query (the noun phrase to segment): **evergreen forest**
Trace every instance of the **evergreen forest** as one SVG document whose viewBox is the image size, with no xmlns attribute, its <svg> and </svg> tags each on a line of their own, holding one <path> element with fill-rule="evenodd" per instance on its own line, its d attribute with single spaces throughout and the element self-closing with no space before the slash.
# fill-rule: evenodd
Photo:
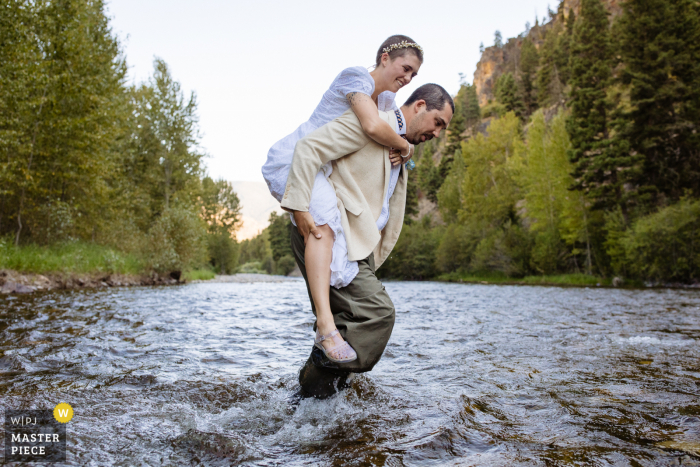
<svg viewBox="0 0 700 467">
<path fill-rule="evenodd" d="M 417 169 L 410 174 L 411 193 L 406 224 L 393 254 L 379 272 L 382 276 L 409 279 L 500 279 L 568 275 L 570 282 L 595 283 L 600 281 L 657 284 L 697 282 L 700 277 L 700 4 L 695 0 L 625 0 L 615 14 L 602 0 L 581 0 L 578 13 L 562 4 L 540 23 L 504 43 L 498 31 L 493 46 L 483 50 L 484 56 L 504 57 L 494 78 L 492 97 L 480 105 L 476 87 L 465 82 L 455 98 L 456 112 L 446 135 L 423 146 L 417 158 Z"/>
</svg>

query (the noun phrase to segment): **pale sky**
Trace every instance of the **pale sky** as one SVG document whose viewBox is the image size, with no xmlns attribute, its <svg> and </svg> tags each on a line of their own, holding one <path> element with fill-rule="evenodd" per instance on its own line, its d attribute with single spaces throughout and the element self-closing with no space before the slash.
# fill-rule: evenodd
<svg viewBox="0 0 700 467">
<path fill-rule="evenodd" d="M 203 147 L 210 156 L 206 161 L 209 175 L 233 181 L 263 181 L 260 170 L 270 146 L 307 120 L 334 78 L 342 69 L 352 66 L 372 66 L 378 46 L 392 34 L 407 34 L 424 48 L 425 59 L 417 77 L 396 96 L 400 105 L 416 87 L 429 82 L 440 84 L 453 94 L 459 89 L 459 73 L 464 73 L 470 83 L 479 58 L 479 44 L 492 45 L 495 30 L 500 30 L 505 40 L 524 31 L 526 21 L 534 24 L 536 13 L 542 22 L 549 4 L 556 10 L 557 0 L 484 0 L 406 1 L 363 0 L 350 2 L 326 1 L 108 0 L 108 12 L 127 58 L 130 82 L 143 82 L 152 72 L 153 57 L 160 57 L 168 63 L 172 74 L 186 92 L 196 91 Z"/>
</svg>

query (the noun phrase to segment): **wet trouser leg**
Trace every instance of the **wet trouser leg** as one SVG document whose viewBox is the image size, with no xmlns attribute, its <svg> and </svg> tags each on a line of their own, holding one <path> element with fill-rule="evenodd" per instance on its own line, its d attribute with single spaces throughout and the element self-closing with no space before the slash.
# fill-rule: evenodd
<svg viewBox="0 0 700 467">
<path fill-rule="evenodd" d="M 355 361 L 346 363 L 335 363 L 328 360 L 319 349 L 315 348 L 300 373 L 300 384 L 305 391 L 314 396 L 321 397 L 335 393 L 335 387 L 342 387 L 349 373 L 369 372 L 380 359 L 391 335 L 395 318 L 394 306 L 381 282 L 376 278 L 375 271 L 374 258 L 372 254 L 367 258 L 358 262 L 359 272 L 355 278 L 348 286 L 338 289 L 329 286 L 330 294 L 330 304 L 336 326 L 343 337 L 355 350 L 358 356 Z M 297 263 L 308 286 L 304 257 L 305 245 L 302 237 L 295 228 L 291 228 L 292 249 Z M 312 311 L 316 313 L 309 291 Z"/>
</svg>

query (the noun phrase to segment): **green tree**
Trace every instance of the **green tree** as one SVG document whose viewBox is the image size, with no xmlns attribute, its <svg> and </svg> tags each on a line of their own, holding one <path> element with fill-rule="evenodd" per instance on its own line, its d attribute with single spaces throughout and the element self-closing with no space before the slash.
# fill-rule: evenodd
<svg viewBox="0 0 700 467">
<path fill-rule="evenodd" d="M 569 64 L 571 33 L 561 21 L 554 21 L 552 29 L 547 32 L 541 51 L 541 65 L 537 72 L 536 82 L 537 94 L 537 99 L 539 106 L 544 107 L 560 102 L 564 96 L 564 89 L 569 79 Z M 572 9 L 568 18 L 573 18 L 574 14 Z"/>
<path fill-rule="evenodd" d="M 269 225 L 267 229 L 269 233 L 269 240 L 272 253 L 272 258 L 277 262 L 284 256 L 289 256 L 293 258 L 293 253 L 291 248 L 290 233 L 290 229 L 293 228 L 289 217 L 286 213 L 279 215 L 274 212 L 271 212 L 269 218 Z"/>
<path fill-rule="evenodd" d="M 201 208 L 201 216 L 207 226 L 207 243 L 210 262 L 221 274 L 232 273 L 238 265 L 239 248 L 235 240 L 235 235 L 240 223 L 240 201 L 231 183 L 221 179 L 215 181 L 206 176 L 202 181 Z"/>
<path fill-rule="evenodd" d="M 235 238 L 236 230 L 240 227 L 241 215 L 241 209 L 240 200 L 231 183 L 223 179 L 214 180 L 207 176 L 202 179 L 201 199 L 202 213 L 202 217 L 208 227 L 208 231 L 212 233 L 220 231 L 223 231 L 231 237 Z"/>
<path fill-rule="evenodd" d="M 694 0 L 630 0 L 623 3 L 623 14 L 619 21 L 620 54 L 623 65 L 620 81 L 629 87 L 629 105 L 622 108 L 616 126 L 622 150 L 619 158 L 628 157 L 627 166 L 637 161 L 633 154 L 640 154 L 642 169 L 634 174 L 634 182 L 640 189 L 640 193 L 650 193 L 658 202 L 664 199 L 679 200 L 688 189 L 697 191 L 700 185 L 700 84 L 700 6 Z"/>
<path fill-rule="evenodd" d="M 521 94 L 514 77 L 512 73 L 508 72 L 498 77 L 495 84 L 497 101 L 504 106 L 507 112 L 514 112 L 518 117 L 522 118 L 525 114 L 525 105 L 523 102 Z"/>
<path fill-rule="evenodd" d="M 527 37 L 523 42 L 521 49 L 521 54 L 519 66 L 520 70 L 520 79 L 522 87 L 522 93 L 525 109 L 528 116 L 537 109 L 537 95 L 535 86 L 537 69 L 539 65 L 539 54 L 531 38 Z"/>
<path fill-rule="evenodd" d="M 466 127 L 473 127 L 479 123 L 481 118 L 481 114 L 480 109 L 476 87 L 475 85 L 464 85 L 460 90 L 463 94 L 463 100 L 464 104 L 462 108 L 465 120 Z"/>
<path fill-rule="evenodd" d="M 95 232 L 109 195 L 104 176 L 113 169 L 114 157 L 111 149 L 119 135 L 124 117 L 124 82 L 126 70 L 117 40 L 112 36 L 102 1 L 59 0 L 54 2 L 42 1 L 12 1 L 3 6 L 1 31 L 2 51 L 0 98 L 3 115 L 0 131 L 3 135 L 0 149 L 4 154 L 0 177 L 6 180 L 0 205 L 3 211 L 2 229 L 8 229 L 10 220 L 15 226 L 15 242 L 19 242 L 24 231 L 33 238 L 32 231 L 39 231 L 56 214 L 49 209 L 55 206 L 62 212 L 69 213 L 73 222 L 71 233 L 85 238 Z"/>
<path fill-rule="evenodd" d="M 572 75 L 569 105 L 571 112 L 567 124 L 572 146 L 570 158 L 574 165 L 575 188 L 583 191 L 600 207 L 612 206 L 620 201 L 621 189 L 615 150 L 611 149 L 609 126 L 609 113 L 610 105 L 606 92 L 611 79 L 612 51 L 607 11 L 599 0 L 582 0 L 581 15 L 574 27 L 571 51 L 570 66 Z"/>
<path fill-rule="evenodd" d="M 460 219 L 465 222 L 477 222 L 487 226 L 499 226 L 513 216 L 518 196 L 518 188 L 513 172 L 514 162 L 523 150 L 520 122 L 514 113 L 510 112 L 505 117 L 492 121 L 488 129 L 488 136 L 480 134 L 462 144 L 462 155 L 465 167 L 461 190 L 462 206 L 460 213 Z"/>
<path fill-rule="evenodd" d="M 570 174 L 573 168 L 568 158 L 570 143 L 565 126 L 565 115 L 562 111 L 547 126 L 542 110 L 534 114 L 528 133 L 527 152 L 520 174 L 524 195 L 527 214 L 535 241 L 532 259 L 534 267 L 542 273 L 553 273 L 562 268 L 564 259 L 570 255 L 576 259 L 582 252 L 579 247 L 584 244 L 585 270 L 591 274 L 591 254 L 587 207 L 581 193 L 567 189 L 574 183 Z M 565 245 L 569 247 L 569 251 L 565 251 Z"/>
<path fill-rule="evenodd" d="M 437 192 L 441 184 L 440 173 L 433 160 L 433 142 L 429 142 L 424 145 L 421 156 L 416 165 L 417 178 L 419 187 L 426 197 L 428 199 L 433 202 L 437 202 Z"/>
<path fill-rule="evenodd" d="M 135 92 L 135 118 L 138 129 L 134 139 L 136 160 L 132 162 L 140 179 L 137 183 L 148 187 L 152 213 L 156 214 L 169 208 L 173 202 L 193 205 L 199 190 L 203 156 L 199 151 L 198 143 L 199 139 L 196 96 L 193 92 L 186 100 L 179 83 L 171 77 L 167 64 L 157 57 L 154 61 L 154 73 L 147 84 L 142 85 Z"/>
</svg>

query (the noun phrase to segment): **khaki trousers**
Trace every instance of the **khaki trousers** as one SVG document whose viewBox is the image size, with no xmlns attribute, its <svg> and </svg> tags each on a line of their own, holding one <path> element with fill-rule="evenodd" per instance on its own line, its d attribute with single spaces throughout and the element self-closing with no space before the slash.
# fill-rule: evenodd
<svg viewBox="0 0 700 467">
<path fill-rule="evenodd" d="M 317 379 L 323 379 L 322 373 L 337 376 L 370 371 L 380 359 L 391 335 L 395 319 L 395 309 L 383 285 L 376 277 L 373 253 L 367 258 L 358 262 L 360 272 L 349 285 L 339 290 L 329 285 L 330 295 L 330 304 L 336 326 L 343 337 L 355 350 L 358 356 L 355 361 L 347 363 L 334 363 L 328 360 L 318 348 L 314 350 L 300 376 L 302 387 L 306 390 L 323 381 L 313 381 Z M 305 245 L 302 237 L 296 228 L 291 227 L 291 242 L 294 256 L 308 287 L 308 281 L 304 259 Z M 316 311 L 309 291 L 312 310 L 316 316 Z M 311 364 L 317 368 L 307 368 Z M 312 328 L 316 331 L 316 322 Z"/>
</svg>

